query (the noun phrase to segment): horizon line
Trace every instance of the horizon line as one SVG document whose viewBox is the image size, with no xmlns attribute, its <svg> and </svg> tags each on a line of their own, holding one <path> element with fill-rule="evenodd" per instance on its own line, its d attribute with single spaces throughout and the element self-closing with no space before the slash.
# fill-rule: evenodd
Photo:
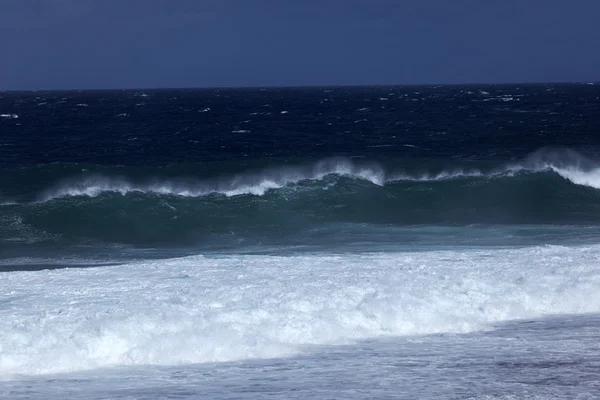
<svg viewBox="0 0 600 400">
<path fill-rule="evenodd" d="M 600 84 L 600 80 L 593 81 L 547 81 L 481 82 L 449 83 L 421 83 L 399 84 L 335 84 L 313 85 L 259 85 L 237 86 L 176 86 L 136 87 L 80 88 L 52 88 L 30 89 L 0 89 L 1 93 L 14 92 L 72 92 L 95 91 L 134 91 L 138 90 L 157 91 L 180 90 L 221 90 L 276 89 L 331 88 L 358 88 L 362 87 L 366 88 L 381 87 L 421 87 L 428 86 L 432 87 L 449 86 L 491 86 L 495 85 L 499 86 L 522 85 L 543 85 L 554 84 L 591 85 Z"/>
</svg>

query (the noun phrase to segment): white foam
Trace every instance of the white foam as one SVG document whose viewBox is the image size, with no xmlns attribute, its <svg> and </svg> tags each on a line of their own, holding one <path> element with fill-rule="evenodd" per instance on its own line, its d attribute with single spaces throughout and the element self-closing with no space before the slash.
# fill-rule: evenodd
<svg viewBox="0 0 600 400">
<path fill-rule="evenodd" d="M 11 119 L 18 119 L 19 117 L 19 115 L 17 114 L 0 114 L 1 119 L 2 118 Z"/>
<path fill-rule="evenodd" d="M 596 189 L 600 189 L 600 167 L 589 171 L 583 171 L 576 168 L 561 168 L 553 166 L 550 166 L 550 168 L 564 178 L 578 185 L 586 186 L 591 187 Z"/>
<path fill-rule="evenodd" d="M 600 189 L 600 164 L 593 160 L 573 150 L 567 149 L 542 149 L 531 154 L 519 163 L 509 165 L 504 169 L 512 171 L 553 171 L 574 184 Z"/>
<path fill-rule="evenodd" d="M 364 338 L 481 330 L 499 321 L 566 313 L 600 312 L 600 245 L 588 248 L 544 247 L 505 250 L 442 251 L 335 256 L 311 255 L 294 257 L 232 256 L 212 259 L 199 256 L 158 261 L 139 262 L 116 267 L 4 273 L 0 285 L 0 377 L 7 378 L 19 374 L 39 374 L 82 370 L 101 367 L 140 364 L 183 364 L 284 356 L 310 350 L 305 345 L 348 344 Z"/>
<path fill-rule="evenodd" d="M 273 181 L 268 180 L 264 180 L 259 183 L 252 185 L 242 186 L 229 190 L 222 192 L 227 196 L 235 196 L 247 194 L 258 195 L 263 195 L 269 190 L 281 188 L 283 184 Z"/>
</svg>

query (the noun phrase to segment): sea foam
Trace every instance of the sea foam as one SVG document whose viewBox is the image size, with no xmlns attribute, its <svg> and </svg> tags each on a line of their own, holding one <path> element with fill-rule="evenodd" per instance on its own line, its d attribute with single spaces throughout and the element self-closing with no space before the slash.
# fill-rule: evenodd
<svg viewBox="0 0 600 400">
<path fill-rule="evenodd" d="M 375 337 L 468 332 L 493 328 L 494 323 L 508 320 L 541 317 L 554 314 L 600 312 L 600 247 L 552 247 L 341 255 L 309 255 L 288 257 L 237 255 L 213 258 L 199 256 L 162 260 L 143 261 L 111 267 L 4 273 L 1 282 L 0 377 L 7 379 L 19 374 L 41 374 L 140 364 L 165 365 L 213 362 L 285 356 L 318 350 L 312 345 L 339 345 Z"/>
</svg>

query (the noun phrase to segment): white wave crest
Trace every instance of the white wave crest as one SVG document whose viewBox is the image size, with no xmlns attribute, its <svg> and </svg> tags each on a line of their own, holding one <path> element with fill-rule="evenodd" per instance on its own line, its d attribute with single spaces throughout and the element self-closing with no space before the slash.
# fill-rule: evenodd
<svg viewBox="0 0 600 400">
<path fill-rule="evenodd" d="M 389 177 L 386 182 L 399 181 L 437 181 L 481 177 L 486 178 L 509 177 L 519 173 L 534 173 L 552 171 L 575 184 L 600 189 L 600 164 L 575 151 L 568 149 L 542 149 L 531 154 L 521 161 L 514 163 L 510 163 L 502 167 L 489 171 L 484 171 L 476 169 L 458 169 L 443 171 L 433 174 L 429 173 L 415 174 L 396 174 Z"/>
<path fill-rule="evenodd" d="M 508 167 L 515 170 L 552 171 L 564 178 L 575 184 L 600 189 L 600 164 L 576 151 L 569 149 L 541 149 L 531 154 L 519 163 Z"/>
<path fill-rule="evenodd" d="M 510 163 L 492 170 L 468 169 L 449 169 L 436 172 L 406 172 L 396 171 L 388 172 L 377 163 L 361 163 L 345 158 L 332 158 L 319 161 L 312 165 L 298 166 L 281 166 L 254 172 L 250 171 L 227 177 L 209 180 L 176 179 L 170 180 L 156 180 L 143 183 L 135 182 L 123 177 L 114 177 L 99 175 L 67 180 L 60 183 L 42 194 L 39 200 L 43 202 L 57 198 L 73 196 L 85 196 L 94 197 L 107 192 L 119 193 L 123 195 L 136 192 L 189 197 L 198 197 L 214 194 L 221 194 L 227 196 L 252 195 L 261 196 L 271 190 L 278 189 L 307 180 L 323 180 L 326 176 L 334 175 L 365 180 L 375 185 L 382 186 L 388 183 L 406 181 L 439 181 L 476 178 L 491 178 L 510 177 L 520 173 L 534 173 L 552 171 L 575 184 L 600 189 L 600 165 L 576 152 L 569 150 L 542 150 L 532 154 L 519 162 Z"/>
<path fill-rule="evenodd" d="M 226 196 L 236 196 L 248 194 L 255 195 L 264 195 L 267 191 L 284 187 L 305 180 L 321 180 L 330 175 L 346 176 L 365 180 L 377 185 L 383 185 L 385 181 L 385 174 L 382 168 L 376 164 L 364 165 L 359 165 L 347 159 L 340 158 L 323 160 L 309 167 L 283 167 L 270 169 L 254 173 L 250 172 L 210 181 L 188 181 L 164 180 L 141 184 L 132 182 L 125 178 L 110 177 L 99 175 L 65 181 L 46 191 L 39 199 L 43 202 L 62 197 L 81 196 L 95 197 L 103 193 L 111 192 L 123 195 L 130 193 L 150 193 L 188 197 L 199 197 L 211 194 L 222 194 Z"/>
<path fill-rule="evenodd" d="M 587 248 L 547 247 L 512 249 L 340 255 L 310 255 L 293 257 L 243 256 L 208 258 L 197 256 L 175 259 L 138 262 L 112 267 L 4 273 L 1 281 L 0 378 L 9 378 L 17 374 L 39 374 L 74 371 L 113 366 L 142 364 L 171 365 L 285 356 L 311 350 L 306 346 L 346 344 L 368 338 L 453 332 L 468 332 L 490 328 L 495 322 L 565 313 L 600 312 L 600 246 Z"/>
<path fill-rule="evenodd" d="M 600 189 L 600 167 L 590 171 L 585 171 L 579 170 L 575 168 L 559 168 L 551 166 L 551 169 L 564 178 L 578 185 L 586 186 L 591 187 L 596 189 Z"/>
</svg>

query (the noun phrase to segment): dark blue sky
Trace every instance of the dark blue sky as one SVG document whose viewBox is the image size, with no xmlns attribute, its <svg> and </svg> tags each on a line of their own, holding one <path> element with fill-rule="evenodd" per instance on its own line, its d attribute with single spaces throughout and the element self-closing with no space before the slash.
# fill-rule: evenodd
<svg viewBox="0 0 600 400">
<path fill-rule="evenodd" d="M 2 40 L 0 67 L 0 89 L 34 89 L 241 86 L 268 86 L 506 82 L 543 81 L 599 81 L 600 74 L 600 1 L 594 0 L 238 0 L 2 0 L 0 11 L 0 33 Z"/>
</svg>

